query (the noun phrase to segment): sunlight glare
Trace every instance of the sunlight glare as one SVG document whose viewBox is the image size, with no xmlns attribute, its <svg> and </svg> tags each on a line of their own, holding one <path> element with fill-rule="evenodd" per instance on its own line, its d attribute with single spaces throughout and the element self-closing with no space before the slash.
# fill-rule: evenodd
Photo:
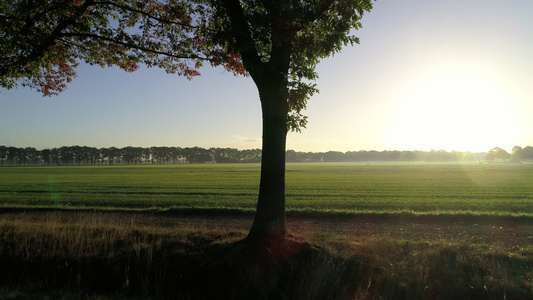
<svg viewBox="0 0 533 300">
<path fill-rule="evenodd" d="M 516 126 L 513 118 L 515 114 L 503 87 L 503 84 L 480 71 L 456 66 L 457 67 L 440 68 L 426 76 L 410 88 L 404 96 L 399 98 L 392 123 L 391 138 L 396 145 L 404 145 L 424 150 L 433 149 L 443 149 L 449 151 L 488 151 L 497 144 L 510 139 Z"/>
</svg>

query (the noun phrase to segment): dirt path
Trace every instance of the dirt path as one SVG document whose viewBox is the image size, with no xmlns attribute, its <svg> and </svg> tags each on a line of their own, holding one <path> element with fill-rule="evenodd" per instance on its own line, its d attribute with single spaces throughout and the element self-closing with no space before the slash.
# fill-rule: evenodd
<svg viewBox="0 0 533 300">
<path fill-rule="evenodd" d="M 511 218 L 501 218 L 461 221 L 437 217 L 416 219 L 410 218 L 406 220 L 400 219 L 365 216 L 350 218 L 325 218 L 291 217 L 287 219 L 288 231 L 297 236 L 328 234 L 344 234 L 355 237 L 374 237 L 385 236 L 414 241 L 426 240 L 431 241 L 464 242 L 470 244 L 486 243 L 502 245 L 507 248 L 529 246 L 533 244 L 533 226 L 530 222 L 516 221 Z M 173 228 L 179 227 L 238 230 L 245 230 L 249 229 L 253 220 L 251 216 L 240 216 L 230 215 L 224 216 L 180 215 L 121 212 L 36 211 L 0 210 L 0 218 L 6 220 L 22 220 L 32 222 L 87 223 L 106 224 L 112 224 L 124 226 L 143 226 Z"/>
</svg>

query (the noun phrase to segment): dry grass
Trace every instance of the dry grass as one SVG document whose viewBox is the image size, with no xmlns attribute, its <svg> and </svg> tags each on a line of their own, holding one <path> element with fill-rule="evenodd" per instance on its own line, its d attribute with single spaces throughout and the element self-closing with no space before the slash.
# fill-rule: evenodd
<svg viewBox="0 0 533 300">
<path fill-rule="evenodd" d="M 252 296 L 256 299 L 470 299 L 531 299 L 533 295 L 533 247 L 518 248 L 481 244 L 403 241 L 390 238 L 371 237 L 359 238 L 328 232 L 308 232 L 281 242 L 251 246 L 241 242 L 246 232 L 237 230 L 209 230 L 201 227 L 169 228 L 138 226 L 134 216 L 122 215 L 111 218 L 106 214 L 80 214 L 76 222 L 64 223 L 63 214 L 51 213 L 45 222 L 30 219 L 0 219 L 0 284 L 0 299 L 117 299 L 136 296 L 140 299 L 206 299 L 213 298 L 246 299 Z"/>
<path fill-rule="evenodd" d="M 360 263 L 375 268 L 367 275 L 368 289 L 374 296 L 378 294 L 385 299 L 400 299 L 475 298 L 480 295 L 487 299 L 529 299 L 533 297 L 533 245 L 528 247 L 517 247 L 494 244 L 468 244 L 461 242 L 410 241 L 379 237 L 355 238 L 344 235 L 333 235 L 323 232 L 315 232 L 310 237 L 310 243 L 319 243 L 331 253 L 336 253 L 346 258 L 347 261 L 354 260 Z"/>
</svg>

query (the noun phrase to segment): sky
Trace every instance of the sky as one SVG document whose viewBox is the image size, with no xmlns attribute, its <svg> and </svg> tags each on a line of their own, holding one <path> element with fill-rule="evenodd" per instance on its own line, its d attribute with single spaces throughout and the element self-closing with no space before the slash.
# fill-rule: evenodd
<svg viewBox="0 0 533 300">
<path fill-rule="evenodd" d="M 299 151 L 433 150 L 485 152 L 495 147 L 500 147 L 510 152 L 513 146 L 533 146 L 533 70 L 533 0 L 377 0 L 371 13 L 365 14 L 362 20 L 363 28 L 353 33 L 361 39 L 359 45 L 345 47 L 341 52 L 322 61 L 317 68 L 319 93 L 310 100 L 306 112 L 309 122 L 302 133 L 288 133 L 287 148 Z M 44 97 L 34 90 L 20 87 L 12 90 L 0 89 L 0 145 L 42 149 L 74 145 L 97 147 L 153 146 L 261 148 L 261 114 L 258 92 L 251 78 L 236 77 L 220 68 L 203 67 L 200 71 L 202 75 L 190 81 L 180 76 L 166 74 L 163 70 L 143 68 L 131 74 L 115 68 L 105 69 L 83 65 L 78 68 L 78 76 L 60 96 Z"/>
</svg>

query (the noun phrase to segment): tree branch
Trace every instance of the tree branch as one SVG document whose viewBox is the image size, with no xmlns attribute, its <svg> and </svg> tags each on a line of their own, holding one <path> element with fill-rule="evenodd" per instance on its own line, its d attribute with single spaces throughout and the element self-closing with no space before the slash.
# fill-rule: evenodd
<svg viewBox="0 0 533 300">
<path fill-rule="evenodd" d="M 201 27 L 174 21 L 173 21 L 155 16 L 151 14 L 140 9 L 138 9 L 128 6 L 124 5 L 120 5 L 116 3 L 108 1 L 96 1 L 95 0 L 94 5 L 107 5 L 112 6 L 129 11 L 142 15 L 162 23 L 169 24 L 171 24 L 181 26 L 193 29 L 200 29 Z"/>
<path fill-rule="evenodd" d="M 196 55 L 192 55 L 188 56 L 174 54 L 170 52 L 162 51 L 157 50 L 146 47 L 141 46 L 137 44 L 125 42 L 120 40 L 109 37 L 99 35 L 91 33 L 80 33 L 77 32 L 73 33 L 65 33 L 61 35 L 64 37 L 82 37 L 86 38 L 97 39 L 106 41 L 132 49 L 140 50 L 141 51 L 161 55 L 167 56 L 172 58 L 181 59 L 191 59 L 210 60 L 210 58 Z M 78 46 L 78 45 L 69 41 L 69 43 L 73 45 Z"/>
<path fill-rule="evenodd" d="M 255 45 L 249 25 L 246 21 L 245 16 L 240 3 L 239 0 L 221 0 L 222 4 L 230 20 L 231 26 L 231 32 L 234 36 L 237 49 L 243 60 L 243 63 L 251 76 L 258 75 L 256 66 L 261 65 L 262 62 Z"/>
<path fill-rule="evenodd" d="M 88 8 L 92 5 L 93 0 L 88 0 L 81 5 L 76 11 L 73 15 L 68 18 L 62 19 L 49 35 L 44 38 L 29 54 L 18 59 L 14 62 L 0 68 L 0 76 L 5 75 L 10 72 L 11 68 L 20 68 L 25 66 L 32 61 L 36 61 L 41 58 L 45 55 L 47 49 L 51 47 L 54 44 L 55 40 L 59 38 L 62 33 L 66 28 L 74 23 L 79 17 L 83 15 Z"/>
<path fill-rule="evenodd" d="M 316 21 L 320 16 L 332 6 L 335 1 L 336 0 L 324 0 L 318 9 L 313 11 L 309 11 L 308 14 L 305 15 L 305 19 L 309 22 L 311 23 Z"/>
</svg>

